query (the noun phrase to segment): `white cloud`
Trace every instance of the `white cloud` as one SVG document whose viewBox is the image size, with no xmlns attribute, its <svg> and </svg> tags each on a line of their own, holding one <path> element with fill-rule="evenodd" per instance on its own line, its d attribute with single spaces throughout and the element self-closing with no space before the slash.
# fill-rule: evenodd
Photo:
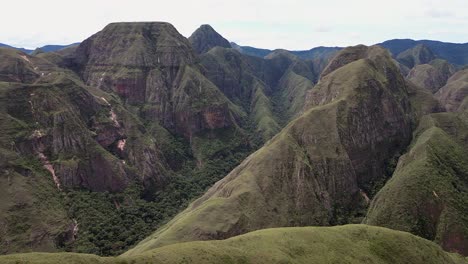
<svg viewBox="0 0 468 264">
<path fill-rule="evenodd" d="M 209 23 L 225 37 L 240 44 L 269 48 L 305 49 L 320 45 L 335 46 L 354 45 L 360 43 L 371 44 L 394 38 L 437 39 L 445 41 L 460 42 L 468 42 L 467 27 L 468 1 L 462 0 L 398 0 L 388 1 L 356 0 L 352 1 L 332 0 L 323 1 L 305 0 L 246 0 L 228 1 L 206 0 L 191 1 L 143 0 L 83 0 L 79 1 L 47 0 L 38 1 L 28 0 L 26 1 L 8 1 L 2 4 L 2 15 L 0 21 L 2 28 L 0 32 L 0 42 L 20 46 L 33 47 L 53 43 L 64 44 L 83 40 L 101 29 L 110 22 L 123 21 L 166 21 L 172 23 L 183 35 L 188 36 L 201 24 Z"/>
</svg>

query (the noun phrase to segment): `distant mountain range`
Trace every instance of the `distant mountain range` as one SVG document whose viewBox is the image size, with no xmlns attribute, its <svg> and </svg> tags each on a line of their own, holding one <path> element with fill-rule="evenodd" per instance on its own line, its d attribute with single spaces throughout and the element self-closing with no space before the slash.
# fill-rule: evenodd
<svg viewBox="0 0 468 264">
<path fill-rule="evenodd" d="M 389 50 L 395 57 L 399 54 L 418 45 L 423 45 L 430 49 L 434 53 L 436 57 L 447 60 L 451 63 L 458 65 L 464 65 L 468 64 L 468 43 L 461 44 L 444 42 L 429 40 L 396 39 L 395 39 L 393 39 L 377 44 Z M 318 47 L 308 50 L 289 51 L 293 54 L 303 59 L 317 58 L 319 54 L 328 55 L 344 48 L 341 47 Z M 244 54 L 259 57 L 264 57 L 274 51 L 272 50 L 259 48 L 248 46 L 241 46 L 231 41 L 231 46 Z"/>
<path fill-rule="evenodd" d="M 76 43 L 65 45 L 47 45 L 40 47 L 36 48 L 41 50 L 44 52 L 51 52 L 55 51 L 72 46 L 77 46 L 81 43 L 78 42 Z M 16 49 L 26 53 L 29 54 L 33 53 L 36 50 L 30 49 L 20 48 L 12 46 L 2 43 L 0 43 L 0 47 L 7 47 Z"/>
<path fill-rule="evenodd" d="M 418 45 L 423 45 L 430 49 L 438 58 L 444 59 L 455 65 L 464 65 L 468 64 L 468 43 L 453 43 L 430 40 L 397 39 L 391 39 L 377 44 L 389 50 L 395 57 L 405 51 L 413 48 Z M 302 59 L 311 59 L 321 57 L 329 57 L 344 47 L 327 47 L 321 46 L 319 47 L 315 47 L 309 50 L 287 50 L 291 53 Z M 234 42 L 230 42 L 231 47 L 239 51 L 244 54 L 262 58 L 273 52 L 275 50 L 259 48 L 250 46 L 241 46 Z M 46 52 L 50 52 L 59 50 L 67 47 L 79 45 L 81 43 L 77 42 L 69 45 L 47 45 L 36 48 Z M 0 43 L 0 47 L 8 47 L 17 49 L 26 53 L 31 54 L 35 50 L 16 47 L 2 43 Z M 220 46 L 226 46 L 227 42 L 226 44 Z"/>
<path fill-rule="evenodd" d="M 395 56 L 406 50 L 413 48 L 416 46 L 421 44 L 427 47 L 438 57 L 446 60 L 454 64 L 460 65 L 464 65 L 468 64 L 468 43 L 461 44 L 451 43 L 429 40 L 419 40 L 417 41 L 409 39 L 392 39 L 378 44 L 391 51 L 391 53 Z"/>
</svg>

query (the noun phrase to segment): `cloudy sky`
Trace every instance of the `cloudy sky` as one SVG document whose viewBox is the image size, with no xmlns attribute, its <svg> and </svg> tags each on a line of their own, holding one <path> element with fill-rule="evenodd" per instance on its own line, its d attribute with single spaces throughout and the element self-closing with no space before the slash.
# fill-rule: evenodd
<svg viewBox="0 0 468 264">
<path fill-rule="evenodd" d="M 463 43 L 468 42 L 468 0 L 398 0 L 386 1 L 364 0 L 246 0 L 226 1 L 204 0 L 191 1 L 171 0 L 86 0 L 74 1 L 52 0 L 16 0 L 2 3 L 0 42 L 16 46 L 31 48 L 48 44 L 66 44 L 81 41 L 103 28 L 107 23 L 122 21 L 166 21 L 172 23 L 184 35 L 188 37 L 200 24 L 210 24 L 226 38 L 239 44 L 265 48 L 308 49 L 318 46 L 343 46 L 359 44 L 372 44 L 395 38 L 432 39 L 450 42 Z"/>
</svg>

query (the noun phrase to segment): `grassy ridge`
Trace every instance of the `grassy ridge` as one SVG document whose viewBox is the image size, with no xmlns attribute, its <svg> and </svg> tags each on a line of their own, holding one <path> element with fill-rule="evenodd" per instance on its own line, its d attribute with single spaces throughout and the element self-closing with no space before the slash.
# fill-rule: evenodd
<svg viewBox="0 0 468 264">
<path fill-rule="evenodd" d="M 93 255 L 66 253 L 51 254 L 47 253 L 37 253 L 0 256 L 0 263 L 29 263 L 33 264 L 48 263 L 116 263 L 120 264 L 129 263 L 235 263 L 347 263 L 394 263 L 429 264 L 433 263 L 462 264 L 468 262 L 459 255 L 446 253 L 436 244 L 410 234 L 379 227 L 375 227 L 363 225 L 346 225 L 348 226 L 321 227 L 279 228 L 262 230 L 220 241 L 201 241 L 176 244 L 156 249 L 140 255 L 129 257 L 104 258 Z"/>
<path fill-rule="evenodd" d="M 317 91 L 310 101 L 309 110 L 293 121 L 263 147 L 245 160 L 224 178 L 213 186 L 199 199 L 193 203 L 170 222 L 131 250 L 128 254 L 135 254 L 158 247 L 184 241 L 206 240 L 225 238 L 255 230 L 272 227 L 285 226 L 334 225 L 360 221 L 363 198 L 359 191 L 367 186 L 372 187 L 372 181 L 382 178 L 383 171 L 377 171 L 384 167 L 375 164 L 384 163 L 384 159 L 392 157 L 396 148 L 407 142 L 402 142 L 406 137 L 409 143 L 409 118 L 402 109 L 407 99 L 400 83 L 390 82 L 380 69 L 387 67 L 387 73 L 396 72 L 396 68 L 386 53 L 380 53 L 375 62 L 365 59 L 358 60 L 340 68 L 327 76 L 311 91 Z M 389 106 L 383 109 L 393 109 L 389 113 L 375 106 L 382 104 Z M 368 162 L 374 164 L 374 171 L 369 170 Z M 360 159 L 358 166 L 351 163 Z M 404 82 L 401 76 L 395 80 Z M 374 63 L 381 63 L 377 68 Z"/>
<path fill-rule="evenodd" d="M 378 194 L 371 205 L 365 223 L 411 232 L 434 241 L 442 245 L 445 249 L 466 254 L 468 253 L 468 204 L 468 163 L 467 159 L 468 117 L 464 114 L 441 113 L 425 116 L 421 121 L 409 152 L 400 158 L 397 169 L 391 179 Z"/>
</svg>

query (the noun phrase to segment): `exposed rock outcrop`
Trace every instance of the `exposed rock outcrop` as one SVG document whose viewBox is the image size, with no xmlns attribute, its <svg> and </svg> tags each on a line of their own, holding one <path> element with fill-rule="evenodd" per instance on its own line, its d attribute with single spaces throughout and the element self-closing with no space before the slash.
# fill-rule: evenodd
<svg viewBox="0 0 468 264">
<path fill-rule="evenodd" d="M 336 69 L 324 76 L 314 89 L 310 90 L 304 114 L 292 122 L 262 148 L 253 154 L 223 179 L 217 183 L 184 211 L 150 237 L 140 243 L 137 250 L 132 250 L 127 254 L 134 254 L 160 246 L 183 241 L 227 238 L 235 235 L 262 228 L 280 226 L 329 225 L 352 220 L 366 202 L 361 192 L 367 190 L 373 181 L 382 179 L 384 163 L 405 148 L 411 138 L 410 106 L 405 81 L 387 51 L 378 47 L 367 48 L 362 46 L 343 51 L 343 55 L 357 48 L 360 53 L 352 59 L 337 57 L 329 64 Z"/>
<path fill-rule="evenodd" d="M 107 26 L 101 31 L 86 40 L 75 50 L 75 61 L 80 67 L 82 75 L 87 84 L 118 95 L 128 104 L 140 107 L 141 114 L 146 120 L 159 121 L 164 127 L 188 137 L 205 129 L 212 129 L 234 125 L 238 119 L 242 116 L 222 93 L 198 71 L 198 67 L 195 63 L 195 56 L 188 40 L 178 33 L 171 24 L 159 22 L 150 22 L 146 23 L 114 23 Z"/>
<path fill-rule="evenodd" d="M 468 109 L 467 105 L 468 91 L 468 69 L 460 71 L 456 73 L 448 80 L 446 85 L 438 90 L 436 96 L 447 111 L 453 112 L 458 111 L 462 111 Z"/>
<path fill-rule="evenodd" d="M 436 59 L 427 64 L 421 64 L 414 67 L 409 73 L 407 77 L 408 80 L 419 86 L 427 89 L 433 93 L 436 93 L 440 88 L 446 84 L 448 79 L 456 72 L 455 67 L 444 60 Z"/>
</svg>

